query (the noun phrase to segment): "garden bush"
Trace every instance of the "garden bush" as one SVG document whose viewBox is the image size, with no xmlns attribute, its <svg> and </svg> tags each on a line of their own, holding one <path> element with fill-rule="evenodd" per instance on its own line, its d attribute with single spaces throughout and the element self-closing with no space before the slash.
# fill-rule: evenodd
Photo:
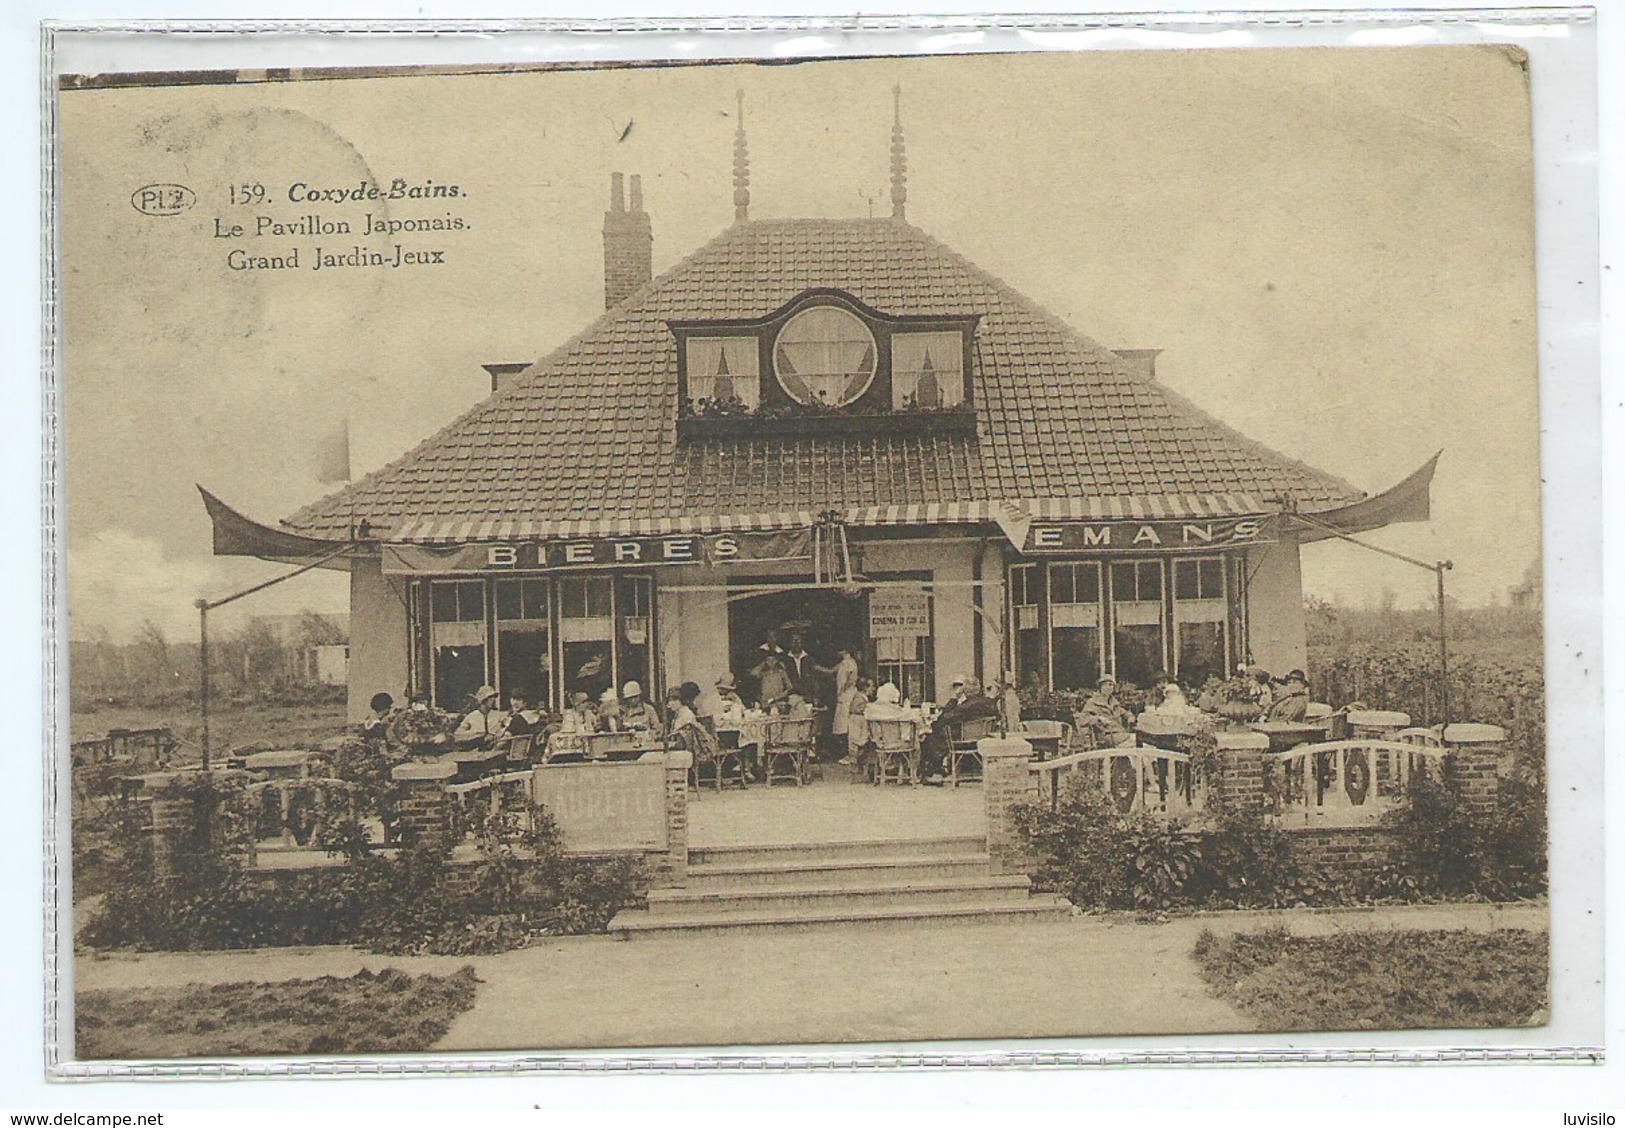
<svg viewBox="0 0 1625 1128">
<path fill-rule="evenodd" d="M 357 823 L 340 821 L 328 830 L 329 850 L 345 860 L 329 868 L 269 872 L 250 869 L 236 823 L 219 813 L 229 807 L 229 786 L 202 773 L 193 787 L 192 820 L 172 878 L 160 881 L 153 872 L 151 835 L 135 803 L 126 804 L 107 864 L 106 895 L 78 936 L 89 947 L 186 950 L 357 943 L 381 952 L 467 954 L 515 948 L 535 936 L 602 931 L 617 911 L 640 902 L 644 881 L 640 865 L 631 858 L 585 859 L 565 854 L 554 824 L 539 812 L 531 823 L 500 819 L 478 828 L 479 858 L 454 865 L 443 850 L 424 847 L 382 853 L 374 849 Z"/>
<path fill-rule="evenodd" d="M 1018 809 L 1018 824 L 1037 861 L 1033 876 L 1038 887 L 1058 892 L 1083 908 L 1153 910 L 1200 907 L 1263 907 L 1295 903 L 1306 888 L 1314 888 L 1317 875 L 1306 872 L 1292 858 L 1288 836 L 1258 816 L 1221 812 L 1201 823 L 1183 824 L 1142 812 L 1122 813 L 1098 787 L 1071 788 L 1054 809 L 1032 805 Z"/>
<path fill-rule="evenodd" d="M 1545 793 L 1523 780 L 1503 781 L 1495 810 L 1481 815 L 1463 802 L 1452 778 L 1434 779 L 1418 773 L 1403 804 L 1382 820 L 1391 853 L 1373 862 L 1332 867 L 1309 865 L 1294 852 L 1293 835 L 1257 813 L 1228 811 L 1213 803 L 1204 817 L 1184 824 L 1143 812 L 1122 813 L 1098 787 L 1070 788 L 1055 807 L 1029 805 L 1017 809 L 1018 825 L 1034 857 L 1033 878 L 1037 887 L 1063 894 L 1078 907 L 1096 910 L 1149 910 L 1315 906 L 1445 900 L 1512 900 L 1542 896 L 1546 892 Z"/>
</svg>

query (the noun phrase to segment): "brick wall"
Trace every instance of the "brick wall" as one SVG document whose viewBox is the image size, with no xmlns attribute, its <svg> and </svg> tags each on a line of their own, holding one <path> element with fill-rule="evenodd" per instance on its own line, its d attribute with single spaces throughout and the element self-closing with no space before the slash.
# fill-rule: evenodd
<svg viewBox="0 0 1625 1128">
<path fill-rule="evenodd" d="M 1288 833 L 1294 860 L 1303 866 L 1345 872 L 1369 871 L 1382 865 L 1391 856 L 1396 844 L 1393 832 L 1381 827 L 1352 827 L 1348 828 L 1291 828 Z"/>
</svg>

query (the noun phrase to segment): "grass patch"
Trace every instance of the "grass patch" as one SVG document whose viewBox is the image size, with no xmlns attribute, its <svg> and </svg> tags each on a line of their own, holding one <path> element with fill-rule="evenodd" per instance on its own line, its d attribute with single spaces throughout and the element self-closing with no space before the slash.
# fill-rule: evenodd
<svg viewBox="0 0 1625 1128">
<path fill-rule="evenodd" d="M 82 991 L 75 998 L 76 1053 L 79 1060 L 116 1059 L 401 1053 L 426 1051 L 447 1032 L 454 1018 L 472 1006 L 478 979 L 472 966 L 450 975 L 412 975 L 395 968 L 349 976 L 266 983 L 247 982 L 165 988 L 136 988 Z"/>
<path fill-rule="evenodd" d="M 1256 1020 L 1263 1031 L 1349 1030 L 1528 1026 L 1543 1023 L 1548 997 L 1548 936 L 1543 932 L 1506 929 L 1489 932 L 1458 930 L 1352 932 L 1328 937 L 1295 937 L 1282 925 L 1221 938 L 1204 928 L 1193 952 L 1211 992 Z"/>
</svg>

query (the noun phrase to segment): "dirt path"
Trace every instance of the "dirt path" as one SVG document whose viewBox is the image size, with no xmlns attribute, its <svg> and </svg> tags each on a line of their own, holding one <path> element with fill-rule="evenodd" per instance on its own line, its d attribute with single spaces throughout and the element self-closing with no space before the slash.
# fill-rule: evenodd
<svg viewBox="0 0 1625 1128">
<path fill-rule="evenodd" d="M 1546 907 L 1456 905 L 1325 912 L 1223 913 L 1144 924 L 1125 917 L 1080 917 L 1057 921 L 935 927 L 889 926 L 621 941 L 600 937 L 566 939 L 492 957 L 380 957 L 341 947 L 232 953 L 161 953 L 80 958 L 75 969 L 79 988 L 260 980 L 352 974 L 364 967 L 446 972 L 473 963 L 483 981 L 475 1007 L 456 1022 L 436 1049 L 451 1051 L 543 1048 L 1036 1037 L 1245 1031 L 1249 1019 L 1208 994 L 1189 955 L 1202 928 L 1228 933 L 1281 921 L 1304 936 L 1358 929 L 1547 927 Z"/>
</svg>

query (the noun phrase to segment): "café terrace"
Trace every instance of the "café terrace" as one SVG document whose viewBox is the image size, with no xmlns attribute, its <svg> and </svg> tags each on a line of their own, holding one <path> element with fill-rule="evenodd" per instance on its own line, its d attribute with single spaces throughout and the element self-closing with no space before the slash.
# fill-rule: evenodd
<svg viewBox="0 0 1625 1128">
<path fill-rule="evenodd" d="M 902 129 L 893 127 L 891 215 L 860 219 L 752 219 L 742 123 L 736 142 L 733 225 L 659 276 L 652 277 L 652 228 L 638 177 L 615 176 L 604 224 L 605 314 L 534 365 L 491 365 L 493 394 L 402 458 L 269 527 L 250 521 L 207 493 L 217 551 L 349 570 L 351 587 L 349 713 L 359 719 L 374 693 L 409 690 L 457 712 L 478 686 L 527 690 L 551 708 L 635 679 L 657 700 L 667 685 L 746 674 L 769 630 L 800 631 L 818 662 L 849 645 L 865 671 L 916 700 L 941 700 L 956 673 L 1054 689 L 1090 688 L 1104 672 L 1143 687 L 1163 672 L 1193 686 L 1249 660 L 1278 673 L 1307 664 L 1299 552 L 1313 541 L 1426 517 L 1433 462 L 1376 497 L 1247 439 L 1157 382 L 1154 350 L 1108 350 L 908 222 Z"/>
</svg>

